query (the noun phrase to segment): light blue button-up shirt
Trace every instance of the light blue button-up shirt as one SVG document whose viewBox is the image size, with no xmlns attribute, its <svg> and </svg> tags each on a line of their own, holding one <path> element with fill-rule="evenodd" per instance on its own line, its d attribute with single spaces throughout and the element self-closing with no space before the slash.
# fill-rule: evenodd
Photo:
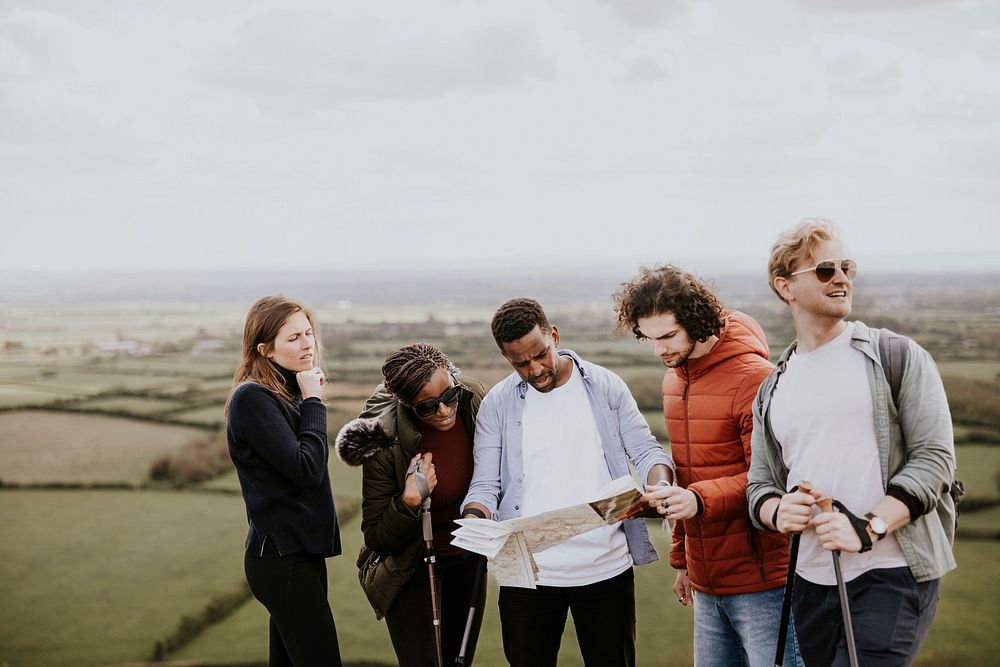
<svg viewBox="0 0 1000 667">
<path fill-rule="evenodd" d="M 522 442 L 522 422 L 527 384 L 517 373 L 513 373 L 491 389 L 482 402 L 477 419 L 474 450 L 474 473 L 463 507 L 475 501 L 488 508 L 495 520 L 504 520 L 521 516 L 524 476 Z M 579 369 L 601 440 L 605 458 L 612 479 L 630 474 L 630 463 L 634 465 L 641 479 L 646 480 L 652 467 L 661 463 L 673 469 L 673 463 L 652 434 L 633 397 L 622 379 L 603 367 L 584 361 L 572 350 L 562 349 L 557 354 L 570 357 Z M 645 523 L 641 520 L 627 520 L 623 526 L 633 561 L 640 565 L 657 560 L 658 556 L 650 543 Z M 559 470 L 552 470 L 552 484 L 572 484 L 572 480 L 561 479 Z"/>
</svg>

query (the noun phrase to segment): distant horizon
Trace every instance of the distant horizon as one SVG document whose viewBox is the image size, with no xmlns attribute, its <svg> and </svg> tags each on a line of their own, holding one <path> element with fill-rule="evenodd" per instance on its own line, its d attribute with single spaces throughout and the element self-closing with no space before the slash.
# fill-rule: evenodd
<svg viewBox="0 0 1000 667">
<path fill-rule="evenodd" d="M 636 273 L 639 265 L 594 264 L 558 265 L 547 263 L 527 269 L 523 267 L 436 268 L 332 269 L 321 271 L 232 271 L 72 271 L 20 272 L 0 271 L 0 309 L 53 304 L 69 307 L 104 304 L 248 305 L 265 294 L 283 293 L 318 307 L 330 307 L 347 312 L 369 311 L 385 306 L 449 311 L 467 306 L 493 308 L 512 296 L 530 296 L 545 304 L 592 306 L 610 301 L 612 294 Z M 976 268 L 967 262 L 962 269 L 935 268 L 912 258 L 904 269 L 877 264 L 877 270 L 867 270 L 865 261 L 855 281 L 857 298 L 892 298 L 928 289 L 945 289 L 959 297 L 973 294 L 989 300 L 1000 282 L 1000 268 Z M 725 302 L 772 301 L 763 263 L 750 270 L 731 265 L 712 270 L 692 263 L 678 264 L 710 284 Z"/>
<path fill-rule="evenodd" d="M 695 273 L 738 276 L 766 271 L 767 257 L 735 256 L 692 256 L 683 257 L 665 257 L 661 259 L 572 257 L 497 258 L 439 261 L 423 261 L 413 258 L 382 259 L 375 267 L 371 263 L 315 268 L 248 267 L 194 268 L 169 268 L 161 267 L 139 268 L 120 267 L 100 268 L 87 267 L 7 269 L 0 267 L 0 279 L 11 276 L 120 275 L 162 275 L 167 276 L 190 275 L 300 275 L 317 274 L 350 275 L 397 275 L 402 273 L 435 276 L 457 271 L 464 275 L 489 274 L 511 270 L 540 275 L 585 269 L 605 272 L 637 270 L 641 266 L 651 266 L 655 264 L 673 264 Z M 887 254 L 854 254 L 863 272 L 878 275 L 921 273 L 1000 273 L 1000 252 L 989 251 Z"/>
</svg>

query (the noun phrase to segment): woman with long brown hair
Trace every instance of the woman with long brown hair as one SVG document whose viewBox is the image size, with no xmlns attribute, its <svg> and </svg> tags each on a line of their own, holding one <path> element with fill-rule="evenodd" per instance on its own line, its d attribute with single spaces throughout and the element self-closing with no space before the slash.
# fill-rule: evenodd
<svg viewBox="0 0 1000 667">
<path fill-rule="evenodd" d="M 245 321 L 241 359 L 226 406 L 228 449 L 236 467 L 246 505 L 249 526 L 244 559 L 246 578 L 254 595 L 269 611 L 269 666 L 341 665 L 336 628 L 328 600 L 328 586 L 325 558 L 341 553 L 340 537 L 328 469 L 327 417 L 322 388 L 324 379 L 314 313 L 295 300 L 279 295 L 262 298 L 251 307 Z"/>
</svg>

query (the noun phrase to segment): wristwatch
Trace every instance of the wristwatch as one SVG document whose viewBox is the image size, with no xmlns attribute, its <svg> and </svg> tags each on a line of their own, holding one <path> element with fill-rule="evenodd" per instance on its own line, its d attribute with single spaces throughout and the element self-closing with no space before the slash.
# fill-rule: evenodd
<svg viewBox="0 0 1000 667">
<path fill-rule="evenodd" d="M 868 521 L 868 526 L 872 534 L 876 537 L 876 541 L 881 540 L 887 535 L 888 527 L 887 523 L 880 517 L 870 512 L 863 515 Z"/>
</svg>

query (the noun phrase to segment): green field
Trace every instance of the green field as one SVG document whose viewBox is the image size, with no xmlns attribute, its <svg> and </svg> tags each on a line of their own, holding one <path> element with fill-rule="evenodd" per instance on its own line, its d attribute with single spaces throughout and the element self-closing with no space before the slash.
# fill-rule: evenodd
<svg viewBox="0 0 1000 667">
<path fill-rule="evenodd" d="M 1000 381 L 1000 361 L 979 359 L 975 360 L 944 360 L 937 363 L 939 371 L 943 377 L 958 377 L 968 379 L 986 381 Z"/>
<path fill-rule="evenodd" d="M 651 411 L 647 410 L 642 412 L 649 426 L 651 431 L 661 444 L 669 453 L 669 439 L 663 413 L 662 411 Z"/>
<path fill-rule="evenodd" d="M 194 614 L 211 596 L 233 590 L 242 579 L 241 548 L 245 525 L 240 497 L 158 492 L 104 492 L 6 491 L 0 508 L 0 519 L 17 538 L 0 547 L 0 576 L 19 585 L 0 592 L 0 659 L 12 665 L 31 664 L 63 665 L 102 664 L 145 659 L 157 640 L 173 631 L 181 614 Z M 1000 589 L 1000 545 L 993 542 L 961 542 L 955 547 L 960 569 L 945 577 L 941 606 L 920 664 L 986 664 L 1000 647 L 1000 638 L 979 620 L 990 617 L 992 603 L 976 592 Z M 637 568 L 638 665 L 665 666 L 691 664 L 691 610 L 672 603 L 672 572 L 663 561 Z M 395 661 L 384 624 L 376 621 L 358 585 L 354 560 L 361 538 L 357 516 L 342 526 L 345 555 L 329 560 L 330 595 L 345 660 Z M 252 599 L 231 616 L 211 627 L 170 659 L 266 660 L 266 612 Z M 504 665 L 496 607 L 496 589 L 491 585 L 477 663 L 483 667 Z M 559 663 L 561 667 L 582 666 L 572 626 L 569 622 Z M 653 525 L 651 531 L 658 551 L 665 554 L 667 537 Z"/>
<path fill-rule="evenodd" d="M 214 490 L 240 492 L 240 486 L 237 474 L 235 470 L 233 470 L 199 485 L 199 488 Z"/>
<path fill-rule="evenodd" d="M 60 482 L 65 483 L 140 483 L 147 478 L 150 465 L 156 458 L 179 448 L 190 441 L 204 437 L 204 431 L 191 428 L 104 416 L 31 410 L 0 413 L 0 479 L 8 483 L 29 484 Z"/>
<path fill-rule="evenodd" d="M 336 497 L 360 499 L 361 495 L 361 482 L 362 476 L 361 469 L 348 466 L 339 461 L 331 451 L 329 467 L 332 488 Z M 204 488 L 212 490 L 239 491 L 240 487 L 237 474 L 234 470 L 198 486 Z"/>
<path fill-rule="evenodd" d="M 90 411 L 102 411 L 123 414 L 144 416 L 155 415 L 184 409 L 187 405 L 183 402 L 150 396 L 145 397 L 135 396 L 117 396 L 87 400 L 74 405 L 78 409 Z"/>
<path fill-rule="evenodd" d="M 58 400 L 70 400 L 79 397 L 80 393 L 66 391 L 57 387 L 36 387 L 13 384 L 0 386 L 0 408 L 6 408 L 40 406 Z"/>
<path fill-rule="evenodd" d="M 228 384 L 231 380 L 234 367 L 239 358 L 238 346 L 230 350 L 200 354 L 178 353 L 141 357 L 108 359 L 91 362 L 90 367 L 95 370 L 108 370 L 113 372 L 162 377 L 178 376 L 197 379 L 201 382 L 212 382 L 220 380 Z"/>
<path fill-rule="evenodd" d="M 956 444 L 977 444 L 978 441 L 985 441 L 995 444 L 1000 444 L 1000 429 L 982 426 L 971 426 L 959 424 L 955 424 L 953 428 L 955 440 Z"/>
<path fill-rule="evenodd" d="M 150 659 L 155 642 L 174 631 L 182 615 L 196 613 L 215 595 L 239 590 L 242 585 L 242 545 L 246 530 L 244 508 L 240 496 L 144 491 L 6 491 L 0 492 L 0 525 L 4 525 L 4 538 L 0 543 L 0 664 L 78 667 Z"/>
<path fill-rule="evenodd" d="M 996 506 L 991 508 L 975 512 L 961 512 L 959 520 L 960 529 L 964 529 L 979 531 L 991 531 L 995 532 L 1000 531 L 1000 506 Z"/>
<path fill-rule="evenodd" d="M 188 379 L 173 377 L 166 378 L 128 373 L 89 372 L 84 369 L 76 370 L 60 371 L 48 377 L 42 377 L 30 382 L 22 382 L 21 386 L 40 389 L 49 389 L 56 391 L 76 392 L 81 395 L 91 395 L 105 392 L 122 391 L 154 390 L 167 393 L 186 390 Z"/>
<path fill-rule="evenodd" d="M 964 483 L 967 495 L 971 496 L 991 498 L 1000 497 L 1000 481 L 997 477 L 1000 472 L 1000 446 L 976 445 L 963 445 L 956 448 L 957 463 L 958 467 L 956 477 Z"/>
<path fill-rule="evenodd" d="M 691 610 L 677 605 L 669 589 L 673 582 L 673 573 L 663 561 L 636 569 L 636 589 L 638 613 L 637 637 L 637 665 L 689 665 L 691 658 Z M 358 583 L 354 561 L 361 543 L 359 523 L 356 519 L 342 528 L 345 556 L 329 560 L 330 598 L 345 662 L 365 659 L 393 664 L 395 659 L 384 622 L 377 622 Z M 253 601 L 222 623 L 212 628 L 172 657 L 178 659 L 265 660 L 267 648 L 267 614 L 260 605 Z M 486 613 L 475 663 L 484 667 L 498 667 L 505 664 L 500 637 L 499 619 L 496 607 L 497 590 L 491 578 Z M 578 648 L 571 620 L 568 624 L 559 663 L 560 667 L 582 667 L 583 663 Z M 654 524 L 653 537 L 659 551 L 665 554 L 667 538 Z"/>
<path fill-rule="evenodd" d="M 941 596 L 935 622 L 917 664 L 942 665 L 996 665 L 996 657 L 1000 651 L 1000 637 L 994 624 L 997 614 L 995 595 L 1000 588 L 1000 542 L 959 541 L 954 548 L 959 568 L 942 579 Z"/>
<path fill-rule="evenodd" d="M 188 410 L 181 410 L 170 413 L 170 418 L 175 419 L 182 422 L 200 424 L 208 426 L 222 426 L 225 422 L 225 417 L 223 413 L 223 404 L 204 406 Z"/>
</svg>

